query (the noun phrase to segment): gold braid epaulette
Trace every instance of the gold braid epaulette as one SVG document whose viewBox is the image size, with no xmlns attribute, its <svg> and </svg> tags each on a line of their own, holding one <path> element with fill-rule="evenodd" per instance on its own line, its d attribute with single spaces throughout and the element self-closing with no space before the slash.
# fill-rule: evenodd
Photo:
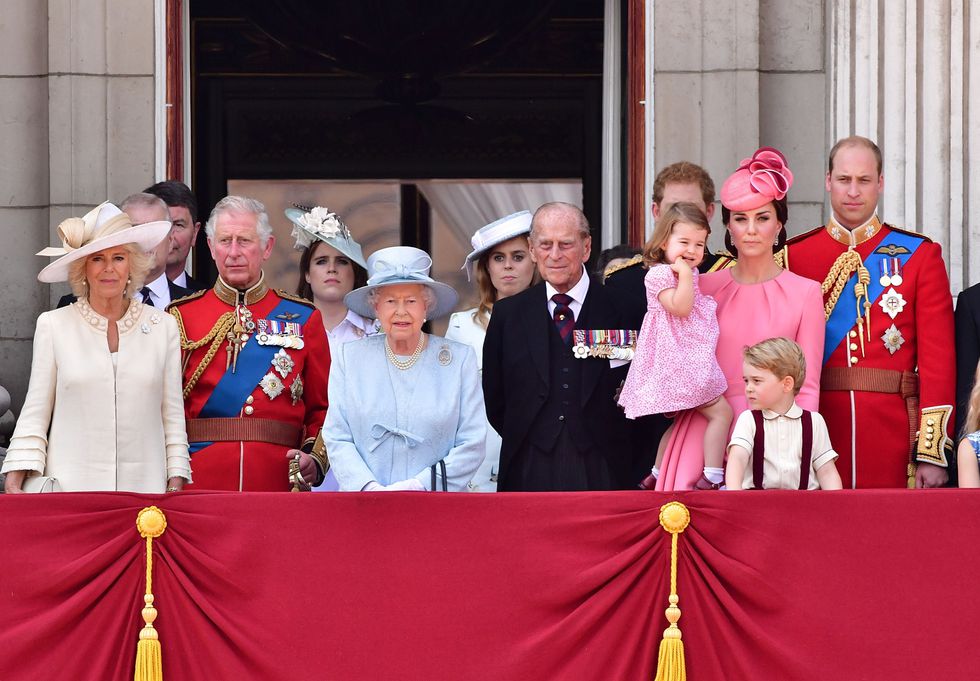
<svg viewBox="0 0 980 681">
<path fill-rule="evenodd" d="M 280 289 L 275 289 L 275 291 L 281 298 L 313 308 L 315 307 L 311 301 L 307 299 L 294 294 L 292 294 Z"/>
<path fill-rule="evenodd" d="M 169 312 L 176 320 L 179 330 L 181 351 L 190 353 L 210 342 L 211 345 L 187 382 L 183 389 L 183 398 L 186 399 L 198 381 L 213 359 L 221 344 L 226 338 L 229 331 L 233 328 L 235 321 L 235 313 L 231 311 L 226 312 L 221 315 L 208 333 L 201 340 L 193 341 L 188 339 L 180 311 L 178 307 L 170 307 Z"/>
<path fill-rule="evenodd" d="M 603 282 L 611 275 L 627 268 L 639 265 L 643 265 L 644 262 L 642 254 L 638 254 L 620 263 L 618 263 L 606 267 L 603 272 Z"/>
</svg>

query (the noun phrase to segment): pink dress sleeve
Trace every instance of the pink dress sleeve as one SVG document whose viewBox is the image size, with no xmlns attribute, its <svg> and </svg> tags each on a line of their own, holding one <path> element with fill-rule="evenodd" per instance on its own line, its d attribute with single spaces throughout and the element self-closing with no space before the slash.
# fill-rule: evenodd
<svg viewBox="0 0 980 681">
<path fill-rule="evenodd" d="M 644 278 L 644 282 L 647 293 L 648 307 L 652 301 L 659 300 L 659 294 L 664 290 L 677 287 L 677 279 L 669 265 L 659 264 L 651 267 Z"/>
<path fill-rule="evenodd" d="M 798 404 L 803 408 L 812 411 L 817 411 L 819 406 L 820 383 L 825 335 L 825 321 L 822 292 L 817 282 L 807 282 L 811 284 L 802 293 L 802 312 L 796 340 L 803 350 L 806 361 L 806 378 L 797 399 Z"/>
</svg>

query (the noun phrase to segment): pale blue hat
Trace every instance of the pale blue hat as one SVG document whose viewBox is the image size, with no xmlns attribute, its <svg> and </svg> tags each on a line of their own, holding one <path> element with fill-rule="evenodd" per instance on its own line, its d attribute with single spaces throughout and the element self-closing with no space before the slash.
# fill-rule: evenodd
<svg viewBox="0 0 980 681">
<path fill-rule="evenodd" d="M 532 214 L 526 209 L 501 218 L 479 229 L 471 238 L 471 245 L 474 250 L 467 256 L 462 269 L 466 271 L 468 280 L 472 280 L 473 266 L 477 259 L 490 248 L 518 236 L 529 234 L 531 228 Z"/>
<path fill-rule="evenodd" d="M 427 312 L 428 319 L 436 319 L 449 313 L 455 309 L 459 298 L 456 291 L 449 285 L 433 280 L 429 275 L 432 264 L 431 257 L 421 249 L 405 246 L 395 246 L 381 249 L 373 253 L 367 260 L 368 284 L 345 295 L 344 302 L 349 309 L 362 316 L 372 318 L 377 315 L 370 302 L 370 295 L 374 290 L 387 285 L 402 284 L 421 284 L 428 287 L 434 294 L 436 301 L 434 309 Z"/>
</svg>

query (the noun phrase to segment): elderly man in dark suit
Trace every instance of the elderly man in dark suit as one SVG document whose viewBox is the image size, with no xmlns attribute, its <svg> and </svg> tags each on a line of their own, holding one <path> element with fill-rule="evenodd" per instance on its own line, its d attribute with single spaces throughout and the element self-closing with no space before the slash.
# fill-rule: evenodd
<svg viewBox="0 0 980 681">
<path fill-rule="evenodd" d="M 572 347 L 574 330 L 596 331 L 622 329 L 624 316 L 617 300 L 598 281 L 590 280 L 584 265 L 591 252 L 591 239 L 587 219 L 577 207 L 558 202 L 542 205 L 534 215 L 529 239 L 531 255 L 544 282 L 495 304 L 484 344 L 483 383 L 488 419 L 503 438 L 497 489 L 501 491 L 603 490 L 623 488 L 633 482 L 627 480 L 629 446 L 625 416 L 615 402 L 615 392 L 626 374 L 627 366 L 615 360 L 592 357 L 578 358 Z"/>
</svg>

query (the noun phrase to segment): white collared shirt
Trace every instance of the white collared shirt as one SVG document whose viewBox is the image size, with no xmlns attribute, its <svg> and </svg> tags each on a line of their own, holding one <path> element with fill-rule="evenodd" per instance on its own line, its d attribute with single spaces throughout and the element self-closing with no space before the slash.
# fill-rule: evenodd
<svg viewBox="0 0 980 681">
<path fill-rule="evenodd" d="M 763 486 L 767 489 L 797 489 L 799 484 L 803 439 L 802 409 L 795 402 L 785 414 L 766 409 L 762 410 L 764 432 L 763 436 L 764 448 Z M 813 432 L 811 455 L 811 469 L 807 489 L 819 489 L 816 473 L 817 469 L 836 460 L 839 456 L 832 448 L 825 421 L 818 412 L 811 412 Z M 753 489 L 753 457 L 762 453 L 753 452 L 756 426 L 751 410 L 745 410 L 737 418 L 728 447 L 739 445 L 750 453 L 743 478 L 742 489 Z"/>
<path fill-rule="evenodd" d="M 331 350 L 331 356 L 335 356 L 339 350 L 335 350 L 335 346 L 377 333 L 375 322 L 358 314 L 350 309 L 346 316 L 334 329 L 326 331 Z"/>
<path fill-rule="evenodd" d="M 187 275 L 186 271 L 182 270 L 180 274 L 172 281 L 177 286 L 184 288 L 188 288 L 187 279 Z"/>
<path fill-rule="evenodd" d="M 171 302 L 169 282 L 164 273 L 152 282 L 145 284 L 150 289 L 150 298 L 154 307 L 163 310 Z"/>
<path fill-rule="evenodd" d="M 583 264 L 582 271 L 582 275 L 579 280 L 570 290 L 566 292 L 573 300 L 569 305 L 577 321 L 580 315 L 588 290 L 590 282 L 587 272 Z M 555 308 L 558 306 L 551 298 L 558 292 L 550 283 L 546 282 L 546 293 L 548 301 L 548 306 L 549 316 L 554 317 Z"/>
</svg>

